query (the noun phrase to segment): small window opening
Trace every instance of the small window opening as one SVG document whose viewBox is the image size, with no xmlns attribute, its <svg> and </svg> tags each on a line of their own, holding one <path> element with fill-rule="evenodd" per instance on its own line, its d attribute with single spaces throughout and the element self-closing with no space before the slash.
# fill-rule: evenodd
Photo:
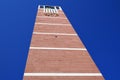
<svg viewBox="0 0 120 80">
<path fill-rule="evenodd" d="M 43 8 L 43 6 L 40 6 L 40 8 Z"/>
<path fill-rule="evenodd" d="M 44 12 L 45 16 L 56 16 L 54 17 L 59 16 L 58 13 L 58 11 L 56 7 L 52 6 L 45 6 L 44 8 Z"/>
</svg>

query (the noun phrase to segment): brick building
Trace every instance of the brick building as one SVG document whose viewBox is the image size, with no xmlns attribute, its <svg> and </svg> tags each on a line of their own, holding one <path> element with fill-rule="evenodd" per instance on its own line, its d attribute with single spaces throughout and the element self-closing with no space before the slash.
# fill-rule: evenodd
<svg viewBox="0 0 120 80">
<path fill-rule="evenodd" d="M 48 6 L 42 5 L 38 7 L 38 10 L 35 24 L 33 33 L 30 47 L 29 51 L 28 58 L 24 75 L 24 80 L 104 80 L 101 73 L 100 72 L 94 62 L 91 58 L 87 50 L 81 41 L 79 37 L 74 30 L 72 26 L 66 17 L 60 6 Z"/>
</svg>

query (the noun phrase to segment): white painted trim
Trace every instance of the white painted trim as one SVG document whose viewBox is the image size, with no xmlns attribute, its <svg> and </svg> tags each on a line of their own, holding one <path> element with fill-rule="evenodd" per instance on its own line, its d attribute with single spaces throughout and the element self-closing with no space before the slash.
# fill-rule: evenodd
<svg viewBox="0 0 120 80">
<path fill-rule="evenodd" d="M 50 9 L 50 13 L 53 14 L 53 9 Z"/>
<path fill-rule="evenodd" d="M 43 11 L 45 14 L 45 6 L 43 6 Z M 38 12 L 39 12 L 39 11 L 38 10 Z"/>
<path fill-rule="evenodd" d="M 60 15 L 62 15 L 60 14 L 65 15 L 64 12 L 59 12 L 58 10 L 58 14 Z M 42 12 L 38 10 L 38 13 L 40 13 Z M 53 9 L 53 10 L 55 14 L 55 9 Z M 43 11 L 44 11 L 44 10 L 43 9 Z"/>
<path fill-rule="evenodd" d="M 39 4 L 38 9 L 40 9 L 40 5 Z"/>
<path fill-rule="evenodd" d="M 63 10 L 62 9 L 59 5 L 59 10 Z"/>
<path fill-rule="evenodd" d="M 72 26 L 69 24 L 60 24 L 54 23 L 56 24 L 52 23 L 41 23 L 37 22 L 34 24 L 38 24 L 47 25 L 57 25 L 68 26 Z"/>
<path fill-rule="evenodd" d="M 86 48 L 60 48 L 48 47 L 30 47 L 30 49 L 41 49 L 54 50 L 81 50 L 86 51 Z"/>
<path fill-rule="evenodd" d="M 53 9 L 53 13 L 55 13 L 55 9 Z"/>
<path fill-rule="evenodd" d="M 36 16 L 39 18 L 51 18 L 62 19 L 66 19 L 67 21 L 67 18 L 61 17 L 55 17 L 51 16 L 53 17 L 49 16 L 50 17 L 46 16 Z M 52 12 L 53 14 L 53 9 Z"/>
<path fill-rule="evenodd" d="M 63 33 L 50 33 L 38 32 L 33 32 L 33 34 L 37 34 L 48 35 L 58 35 L 71 36 L 77 36 L 77 34 L 73 34 Z"/>
<path fill-rule="evenodd" d="M 102 74 L 100 73 L 24 73 L 24 76 L 70 76 L 68 77 L 73 76 L 82 76 L 80 77 L 89 76 L 102 76 Z"/>
<path fill-rule="evenodd" d="M 58 11 L 55 5 L 54 8 L 57 14 L 58 14 Z"/>
<path fill-rule="evenodd" d="M 51 9 L 48 8 L 48 13 L 51 13 Z"/>
</svg>

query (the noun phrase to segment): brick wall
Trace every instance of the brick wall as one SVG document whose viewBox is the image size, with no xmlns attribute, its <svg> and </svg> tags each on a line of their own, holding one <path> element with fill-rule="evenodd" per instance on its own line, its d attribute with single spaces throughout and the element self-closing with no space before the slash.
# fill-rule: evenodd
<svg viewBox="0 0 120 80">
<path fill-rule="evenodd" d="M 58 10 L 58 15 L 60 16 L 45 16 L 43 12 L 43 8 L 39 8 L 38 11 L 34 28 L 34 31 L 32 37 L 30 48 L 27 61 L 24 78 L 24 80 L 104 80 L 101 74 L 97 68 L 95 64 L 91 58 L 88 52 L 82 43 L 80 39 L 77 35 L 67 18 L 62 10 Z M 78 76 L 70 75 L 72 76 L 41 76 L 39 73 L 41 74 L 44 73 L 67 73 L 69 74 L 74 73 L 78 73 Z M 38 74 L 39 75 L 33 75 L 36 73 L 38 73 Z M 27 73 L 31 73 L 32 75 L 27 74 Z M 84 75 L 86 73 L 88 73 L 88 75 Z M 83 77 L 82 75 L 79 75 L 83 73 Z M 99 75 L 96 75 L 97 74 Z"/>
</svg>

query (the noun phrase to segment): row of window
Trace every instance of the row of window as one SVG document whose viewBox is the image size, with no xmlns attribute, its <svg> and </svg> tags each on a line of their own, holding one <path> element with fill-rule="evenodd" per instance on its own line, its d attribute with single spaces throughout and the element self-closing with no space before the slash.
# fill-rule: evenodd
<svg viewBox="0 0 120 80">
<path fill-rule="evenodd" d="M 45 5 L 47 6 L 43 5 L 40 5 L 40 8 L 46 8 L 55 9 L 55 8 L 59 10 L 61 10 L 61 7 L 57 6 L 49 6 Z"/>
</svg>

